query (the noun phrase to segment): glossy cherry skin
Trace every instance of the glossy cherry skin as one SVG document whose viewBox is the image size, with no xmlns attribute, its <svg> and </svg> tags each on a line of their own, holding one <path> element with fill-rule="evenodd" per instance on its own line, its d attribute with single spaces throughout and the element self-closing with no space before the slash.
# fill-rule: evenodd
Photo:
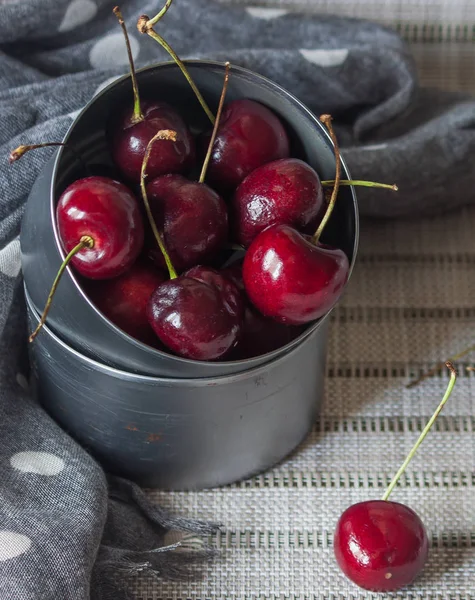
<svg viewBox="0 0 475 600">
<path fill-rule="evenodd" d="M 144 261 L 138 261 L 128 271 L 119 277 L 103 281 L 85 281 L 85 288 L 89 297 L 100 311 L 119 328 L 132 337 L 148 345 L 156 346 L 157 339 L 149 323 L 147 316 L 147 306 L 152 294 L 158 286 L 166 280 L 165 274 L 154 265 Z"/>
<path fill-rule="evenodd" d="M 164 345 L 175 353 L 188 359 L 203 360 L 215 360 L 226 354 L 236 343 L 241 333 L 243 313 L 243 308 L 240 294 L 233 283 L 212 269 L 199 266 L 178 277 L 161 284 L 152 295 L 148 307 L 148 319 L 157 336 Z"/>
<path fill-rule="evenodd" d="M 142 217 L 138 202 L 130 190 L 121 183 L 105 177 L 94 176 L 78 180 L 71 184 L 60 197 L 56 210 L 56 215 L 59 234 L 63 248 L 67 252 L 71 251 L 79 242 L 82 236 L 90 236 L 95 243 L 92 249 L 86 248 L 78 252 L 71 261 L 76 270 L 85 277 L 92 279 L 106 279 L 119 276 L 130 268 L 142 250 L 144 241 L 144 229 Z"/>
<path fill-rule="evenodd" d="M 241 292 L 245 309 L 242 333 L 236 346 L 225 359 L 231 361 L 256 357 L 273 351 L 284 346 L 302 333 L 302 328 L 292 327 L 284 325 L 264 316 L 252 306 L 246 294 L 242 277 L 242 265 L 239 261 L 222 270 L 222 274 L 231 279 Z"/>
<path fill-rule="evenodd" d="M 298 230 L 305 231 L 311 223 L 313 231 L 317 226 L 317 219 L 322 212 L 324 201 L 323 189 L 317 174 L 306 162 L 292 158 L 278 160 L 259 167 L 244 179 L 235 192 L 231 205 L 231 221 L 233 225 L 234 239 L 245 247 L 248 247 L 257 234 L 270 225 L 281 224 L 291 225 Z"/>
<path fill-rule="evenodd" d="M 259 103 L 249 99 L 241 99 L 230 102 L 226 105 L 223 111 L 209 166 L 207 179 L 212 187 L 223 192 L 235 189 L 247 175 L 260 166 L 271 161 L 289 156 L 289 139 L 282 122 L 271 110 Z M 203 150 L 207 150 L 210 134 L 203 138 Z"/>
<path fill-rule="evenodd" d="M 293 325 L 301 325 L 322 317 L 337 301 L 348 278 L 349 270 L 348 259 L 342 250 L 309 242 L 304 236 L 288 225 L 274 225 L 266 229 L 255 238 L 245 255 L 243 269 L 243 277 L 246 291 L 251 301 L 261 313 L 282 323 Z"/>
<path fill-rule="evenodd" d="M 159 130 L 174 130 L 177 135 L 177 141 L 173 142 L 169 140 L 157 140 L 153 145 L 147 167 L 147 175 L 149 179 L 168 173 L 181 173 L 190 170 L 193 165 L 195 157 L 195 146 L 193 138 L 187 126 L 181 116 L 170 106 L 163 102 L 142 102 L 143 121 L 133 124 L 131 118 L 133 113 L 132 109 L 125 112 L 119 122 L 115 125 L 111 143 L 111 152 L 115 162 L 127 179 L 136 183 L 140 182 L 142 164 L 148 143 Z"/>
<path fill-rule="evenodd" d="M 389 501 L 377 500 L 359 503 L 349 507 L 342 515 L 337 525 L 334 540 L 334 550 L 337 562 L 347 577 L 362 588 L 376 592 L 388 592 L 397 590 L 411 583 L 423 569 L 428 555 L 428 540 L 424 525 L 418 515 L 410 508 L 402 504 Z"/>
<path fill-rule="evenodd" d="M 224 246 L 228 237 L 228 219 L 227 208 L 222 198 L 207 185 L 191 181 L 180 175 L 171 174 L 152 180 L 146 188 L 152 212 L 157 226 L 163 233 L 165 245 L 176 270 L 180 272 L 197 264 L 207 262 Z M 163 257 L 154 238 L 149 236 L 150 257 L 160 265 L 164 264 Z"/>
</svg>

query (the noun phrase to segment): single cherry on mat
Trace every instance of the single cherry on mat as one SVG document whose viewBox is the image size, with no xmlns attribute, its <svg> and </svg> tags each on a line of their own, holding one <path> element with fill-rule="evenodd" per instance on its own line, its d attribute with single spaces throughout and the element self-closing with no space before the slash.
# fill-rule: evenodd
<svg viewBox="0 0 475 600">
<path fill-rule="evenodd" d="M 255 237 L 244 258 L 243 275 L 246 291 L 251 301 L 261 313 L 282 323 L 290 325 L 301 325 L 320 318 L 332 308 L 341 294 L 349 276 L 349 262 L 345 253 L 340 249 L 327 246 L 320 242 L 320 236 L 330 217 L 336 202 L 341 174 L 341 164 L 338 146 L 329 115 L 322 115 L 321 120 L 327 125 L 335 145 L 336 168 L 335 184 L 327 210 L 314 236 L 308 242 L 308 237 L 288 225 L 272 225 L 265 229 Z"/>
<path fill-rule="evenodd" d="M 223 193 L 234 190 L 252 171 L 266 163 L 282 158 L 288 157 L 290 152 L 288 135 L 281 121 L 270 109 L 258 102 L 248 99 L 240 99 L 230 102 L 224 109 L 220 125 L 213 148 L 208 175 L 208 181 L 212 187 Z M 210 135 L 205 135 L 201 141 L 206 147 L 209 143 Z"/>
<path fill-rule="evenodd" d="M 159 130 L 172 130 L 176 132 L 176 140 L 172 142 L 168 141 L 157 141 L 154 145 L 148 163 L 148 177 L 156 177 L 169 173 L 181 173 L 190 170 L 194 164 L 195 152 L 194 140 L 186 124 L 180 115 L 169 105 L 163 102 L 147 100 L 141 102 L 126 27 L 119 9 L 115 7 L 114 12 L 118 18 L 124 33 L 128 51 L 134 96 L 133 106 L 127 108 L 117 121 L 112 124 L 111 143 L 111 152 L 115 162 L 125 176 L 131 181 L 140 182 L 141 169 L 146 149 L 149 142 Z"/>
<path fill-rule="evenodd" d="M 303 232 L 310 224 L 315 230 L 319 215 L 321 219 L 324 200 L 323 189 L 317 174 L 308 164 L 298 159 L 284 158 L 266 164 L 256 169 L 244 179 L 235 191 L 231 204 L 231 217 L 234 239 L 246 248 L 262 230 L 271 225 L 283 224 L 289 225 Z"/>
<path fill-rule="evenodd" d="M 157 339 L 149 323 L 147 316 L 148 303 L 153 292 L 166 278 L 164 272 L 148 261 L 139 259 L 131 268 L 122 275 L 113 279 L 100 281 L 84 280 L 83 286 L 88 296 L 99 310 L 113 323 L 126 333 L 141 342 L 155 347 Z"/>
<path fill-rule="evenodd" d="M 351 506 L 341 516 L 336 530 L 334 545 L 337 562 L 346 576 L 359 586 L 370 591 L 381 592 L 394 591 L 411 583 L 423 569 L 428 555 L 428 539 L 423 523 L 417 514 L 410 508 L 402 504 L 380 500 L 360 502 Z"/>
<path fill-rule="evenodd" d="M 382 499 L 363 502 L 351 506 L 344 511 L 337 524 L 334 539 L 334 551 L 338 565 L 348 578 L 362 588 L 375 592 L 389 592 L 397 590 L 412 583 L 422 570 L 426 562 L 428 554 L 428 537 L 424 526 L 419 516 L 410 508 L 402 504 L 388 500 L 393 489 L 450 396 L 456 380 L 456 371 L 451 363 L 447 361 L 446 365 L 450 372 L 450 379 L 447 389 L 441 402 L 399 470 L 391 482 Z"/>
</svg>

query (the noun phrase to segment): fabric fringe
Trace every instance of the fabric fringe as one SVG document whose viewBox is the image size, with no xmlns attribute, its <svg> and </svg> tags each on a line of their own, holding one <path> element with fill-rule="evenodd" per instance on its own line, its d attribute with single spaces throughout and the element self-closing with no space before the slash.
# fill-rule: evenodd
<svg viewBox="0 0 475 600">
<path fill-rule="evenodd" d="M 220 529 L 218 524 L 172 516 L 161 507 L 150 502 L 143 490 L 137 485 L 127 480 L 116 477 L 109 477 L 110 512 L 114 511 L 115 526 L 117 527 L 118 510 L 113 511 L 116 502 L 138 511 L 152 525 L 156 528 L 156 536 L 161 544 L 166 535 L 176 531 L 179 537 L 176 542 L 160 545 L 147 549 L 137 549 L 117 547 L 110 544 L 102 544 L 99 550 L 92 578 L 91 587 L 92 593 L 91 600 L 132 600 L 129 590 L 132 579 L 138 575 L 145 574 L 161 580 L 188 580 L 197 579 L 202 575 L 204 566 L 219 554 L 206 538 L 215 534 Z"/>
</svg>

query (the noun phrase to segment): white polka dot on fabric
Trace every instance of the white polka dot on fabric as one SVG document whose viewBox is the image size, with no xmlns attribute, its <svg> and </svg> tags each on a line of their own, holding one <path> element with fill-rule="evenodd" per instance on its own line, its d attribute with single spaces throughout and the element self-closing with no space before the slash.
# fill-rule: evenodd
<svg viewBox="0 0 475 600">
<path fill-rule="evenodd" d="M 65 465 L 64 460 L 52 454 L 46 452 L 27 451 L 23 452 L 20 452 L 12 456 L 10 460 L 10 463 L 13 468 L 26 473 L 31 473 L 48 476 L 53 476 L 58 474 L 64 469 Z"/>
<path fill-rule="evenodd" d="M 124 38 L 122 33 L 114 33 L 106 36 L 97 41 L 92 48 L 89 55 L 89 59 L 92 67 L 99 69 L 105 69 L 128 64 L 128 56 Z M 133 57 L 135 61 L 139 53 L 140 47 L 137 38 L 129 34 L 130 44 Z"/>
<path fill-rule="evenodd" d="M 5 561 L 18 556 L 26 552 L 31 546 L 32 542 L 27 536 L 9 531 L 0 531 L 0 561 Z"/>
<path fill-rule="evenodd" d="M 386 149 L 388 144 L 384 143 L 380 143 L 378 144 L 377 144 L 362 146 L 359 148 L 360 150 L 371 151 L 375 151 L 382 150 Z"/>
<path fill-rule="evenodd" d="M 267 20 L 274 19 L 286 15 L 290 11 L 283 9 L 272 8 L 252 7 L 247 7 L 246 10 L 250 15 L 256 18 Z"/>
<path fill-rule="evenodd" d="M 13 240 L 0 251 L 0 272 L 9 277 L 16 277 L 19 273 L 21 266 L 21 261 L 20 242 L 18 238 Z"/>
<path fill-rule="evenodd" d="M 97 95 L 98 94 L 112 83 L 122 77 L 122 75 L 117 75 L 119 76 L 113 76 L 107 79 L 100 84 L 94 92 L 93 96 Z"/>
<path fill-rule="evenodd" d="M 299 49 L 300 53 L 304 56 L 305 59 L 314 64 L 324 67 L 331 67 L 338 66 L 344 63 L 349 53 L 348 49 Z"/>
<path fill-rule="evenodd" d="M 67 32 L 93 19 L 97 13 L 97 7 L 95 3 L 90 0 L 73 0 L 69 5 L 65 13 L 62 21 L 58 28 L 58 32 Z"/>
</svg>

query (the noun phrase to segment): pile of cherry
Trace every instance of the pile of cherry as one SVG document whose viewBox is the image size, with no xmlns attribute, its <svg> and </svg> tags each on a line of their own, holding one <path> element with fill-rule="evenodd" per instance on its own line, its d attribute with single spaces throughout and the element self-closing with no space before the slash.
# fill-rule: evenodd
<svg viewBox="0 0 475 600">
<path fill-rule="evenodd" d="M 134 102 L 111 128 L 110 153 L 121 175 L 115 179 L 104 176 L 88 176 L 71 183 L 58 200 L 56 211 L 58 230 L 66 257 L 56 277 L 39 325 L 30 338 L 31 342 L 44 324 L 59 280 L 69 263 L 81 277 L 85 291 L 103 314 L 129 335 L 146 344 L 195 360 L 243 359 L 269 352 L 290 342 L 309 323 L 323 316 L 336 303 L 348 278 L 349 263 L 344 251 L 319 242 L 336 202 L 340 183 L 398 188 L 370 182 L 341 181 L 341 167 L 338 144 L 328 114 L 321 117 L 335 145 L 335 181 L 321 182 L 317 173 L 304 161 L 291 157 L 288 134 L 279 117 L 263 105 L 247 98 L 225 103 L 230 68 L 228 62 L 216 119 L 210 110 L 180 59 L 153 28 L 173 2 L 169 0 L 155 18 L 141 17 L 137 26 L 169 51 L 184 74 L 214 127 L 195 141 L 184 118 L 174 108 L 158 100 L 141 101 L 125 26 L 118 7 L 114 9 L 123 29 L 130 60 Z M 388 500 L 391 493 L 452 392 L 457 374 L 451 363 L 446 363 L 451 377 L 444 397 L 381 499 L 351 505 L 338 520 L 334 540 L 335 557 L 342 571 L 359 586 L 372 591 L 394 591 L 412 582 L 423 569 L 428 553 L 428 537 L 420 517 L 409 507 Z M 53 142 L 17 148 L 10 157 L 13 162 L 30 149 L 59 144 Z M 245 259 L 222 262 L 232 248 L 239 248 Z M 203 165 L 197 182 L 191 178 L 201 160 Z M 327 203 L 324 186 L 332 193 Z"/>
<path fill-rule="evenodd" d="M 56 214 L 59 234 L 65 253 L 75 252 L 70 263 L 84 279 L 84 288 L 101 311 L 123 330 L 144 343 L 156 345 L 155 339 L 174 353 L 192 359 L 246 358 L 250 352 L 266 352 L 286 343 L 301 330 L 295 327 L 322 317 L 336 301 L 346 281 L 349 268 L 348 259 L 342 250 L 325 247 L 304 236 L 318 227 L 324 214 L 323 189 L 317 173 L 305 162 L 289 157 L 289 141 L 283 124 L 267 107 L 250 100 L 237 100 L 225 106 L 209 163 L 207 183 L 185 177 L 196 164 L 195 142 L 183 118 L 174 109 L 162 102 L 141 102 L 142 117 L 134 122 L 133 111 L 125 113 L 111 142 L 111 153 L 127 184 L 101 176 L 86 177 L 71 183 L 58 200 Z M 145 194 L 160 241 L 143 215 L 143 205 L 131 189 L 140 182 L 147 147 Z M 217 263 L 232 242 L 247 249 L 243 261 L 221 270 Z M 159 130 L 161 137 L 148 146 Z"/>
<path fill-rule="evenodd" d="M 304 325 L 322 317 L 336 303 L 348 278 L 349 261 L 343 250 L 324 245 L 318 241 L 337 199 L 341 167 L 330 115 L 321 116 L 335 142 L 337 158 L 336 181 L 326 183 L 334 191 L 328 204 L 317 172 L 303 161 L 290 156 L 289 136 L 283 123 L 269 108 L 248 98 L 225 102 L 230 67 L 228 63 L 217 117 L 210 114 L 210 131 L 194 139 L 184 117 L 162 100 L 141 99 L 131 61 L 134 101 L 110 128 L 109 149 L 121 181 L 103 176 L 88 176 L 71 183 L 60 197 L 56 209 L 58 231 L 66 256 L 59 277 L 69 262 L 80 277 L 85 291 L 102 313 L 126 333 L 148 345 L 194 360 L 238 360 L 260 355 L 282 347 L 301 333 Z M 229 256 L 229 248 L 241 249 L 241 260 L 223 265 L 223 256 Z M 33 340 L 45 320 L 51 303 L 52 293 L 38 329 L 30 336 Z M 203 164 L 198 181 L 190 177 Z M 127 34 L 120 12 L 116 8 L 127 42 Z M 26 150 L 23 146 L 12 155 L 16 159 Z"/>
</svg>

